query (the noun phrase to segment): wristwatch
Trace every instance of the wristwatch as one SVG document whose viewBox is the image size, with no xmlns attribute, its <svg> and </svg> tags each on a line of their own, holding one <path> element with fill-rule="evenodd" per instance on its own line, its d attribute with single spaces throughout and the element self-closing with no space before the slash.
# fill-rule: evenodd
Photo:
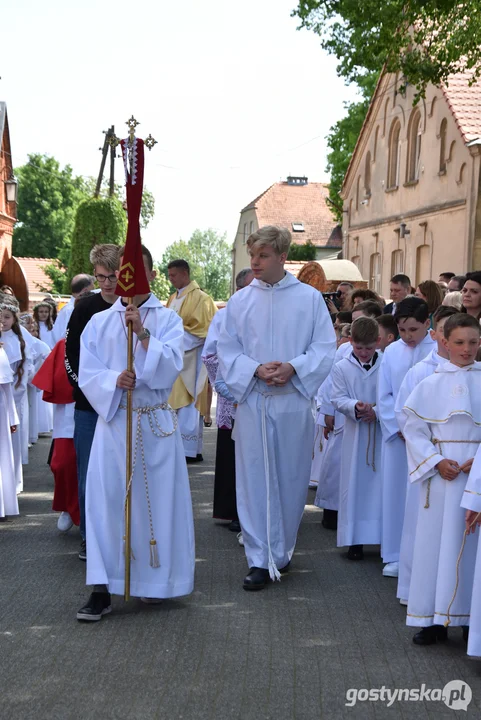
<svg viewBox="0 0 481 720">
<path fill-rule="evenodd" d="M 143 328 L 141 332 L 137 334 L 137 337 L 139 341 L 142 341 L 147 339 L 150 338 L 151 334 L 149 330 L 147 328 Z"/>
</svg>

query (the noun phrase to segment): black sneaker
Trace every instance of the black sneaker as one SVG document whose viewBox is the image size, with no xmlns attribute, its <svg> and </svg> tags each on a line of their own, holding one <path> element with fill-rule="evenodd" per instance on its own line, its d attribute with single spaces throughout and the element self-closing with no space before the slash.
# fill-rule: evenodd
<svg viewBox="0 0 481 720">
<path fill-rule="evenodd" d="M 112 609 L 111 606 L 111 595 L 107 592 L 92 592 L 88 601 L 88 603 L 77 612 L 77 620 L 82 621 L 90 621 L 95 622 L 101 620 L 103 615 L 110 613 Z"/>
<path fill-rule="evenodd" d="M 86 541 L 82 539 L 81 546 L 78 556 L 80 560 L 85 561 L 86 561 L 87 557 L 86 548 Z"/>
</svg>

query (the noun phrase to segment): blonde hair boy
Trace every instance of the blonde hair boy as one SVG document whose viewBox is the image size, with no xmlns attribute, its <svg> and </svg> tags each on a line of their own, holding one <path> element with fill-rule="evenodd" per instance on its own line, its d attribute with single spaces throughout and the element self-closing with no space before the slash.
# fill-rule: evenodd
<svg viewBox="0 0 481 720">
<path fill-rule="evenodd" d="M 288 254 L 292 239 L 291 234 L 287 228 L 269 225 L 261 228 L 249 236 L 246 243 L 248 248 L 257 248 L 265 246 L 269 246 L 273 248 L 278 255 Z"/>
</svg>

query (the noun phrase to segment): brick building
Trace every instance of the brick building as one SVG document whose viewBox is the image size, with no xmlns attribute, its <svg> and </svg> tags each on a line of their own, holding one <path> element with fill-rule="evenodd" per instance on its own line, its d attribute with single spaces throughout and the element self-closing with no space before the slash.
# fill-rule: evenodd
<svg viewBox="0 0 481 720">
<path fill-rule="evenodd" d="M 14 286 L 10 280 L 12 265 L 11 261 L 12 253 L 12 240 L 13 230 L 16 220 L 16 203 L 7 201 L 7 183 L 13 176 L 13 168 L 6 102 L 0 102 L 0 285 L 7 284 Z"/>
<path fill-rule="evenodd" d="M 481 267 L 481 82 L 473 82 L 472 74 L 464 73 L 450 78 L 447 85 L 440 87 L 428 85 L 425 96 L 417 105 L 413 104 L 415 89 L 409 85 L 405 93 L 399 92 L 400 79 L 392 74 L 382 74 L 374 94 L 345 177 L 341 193 L 344 203 L 343 242 L 343 257 L 355 263 L 373 290 L 388 296 L 390 276 L 399 273 L 406 273 L 414 285 L 425 279 L 437 279 L 440 273 L 450 271 L 460 274 Z"/>
</svg>

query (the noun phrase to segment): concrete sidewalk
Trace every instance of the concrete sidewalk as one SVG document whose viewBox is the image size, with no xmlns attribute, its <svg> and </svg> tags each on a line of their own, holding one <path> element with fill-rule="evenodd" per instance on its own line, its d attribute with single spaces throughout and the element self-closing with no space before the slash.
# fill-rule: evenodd
<svg viewBox="0 0 481 720">
<path fill-rule="evenodd" d="M 25 470 L 25 492 L 20 498 L 21 517 L 0 524 L 0 718 L 7 720 L 115 720 L 147 720 L 151 718 L 193 720 L 312 720 L 342 718 L 475 718 L 481 714 L 481 664 L 467 659 L 459 628 L 452 631 L 448 644 L 423 648 L 412 645 L 413 629 L 405 627 L 405 611 L 395 599 L 396 580 L 381 577 L 382 564 L 374 549 L 361 564 L 344 560 L 335 544 L 335 534 L 320 527 L 322 512 L 308 504 L 290 574 L 261 593 L 246 593 L 241 586 L 246 569 L 245 558 L 234 534 L 211 519 L 216 430 L 206 430 L 205 463 L 189 467 L 196 522 L 197 562 L 195 591 L 190 597 L 149 607 L 134 599 L 127 606 L 121 598 L 114 598 L 114 612 L 95 625 L 78 624 L 75 611 L 86 601 L 85 564 L 78 560 L 79 538 L 78 529 L 61 536 L 56 529 L 57 515 L 50 511 L 53 481 L 46 463 L 49 441 L 42 438 L 32 451 L 30 464 Z M 467 713 L 450 709 L 442 702 L 370 702 L 362 702 L 346 707 L 346 691 L 373 688 L 440 688 L 456 678 L 468 682 L 474 695 Z"/>
</svg>

